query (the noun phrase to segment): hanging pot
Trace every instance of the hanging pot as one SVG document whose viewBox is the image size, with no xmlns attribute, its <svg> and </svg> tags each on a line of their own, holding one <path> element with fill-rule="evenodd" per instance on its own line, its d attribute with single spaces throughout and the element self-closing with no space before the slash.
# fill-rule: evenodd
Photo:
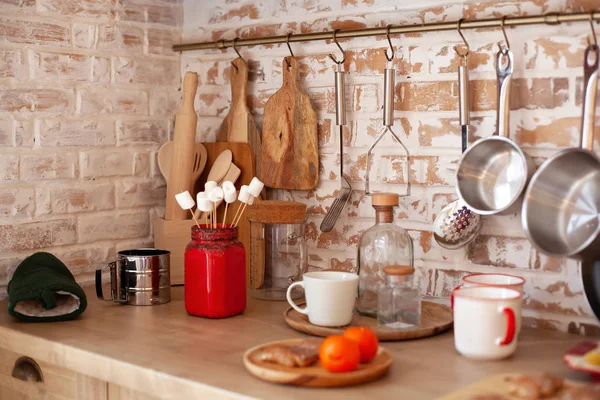
<svg viewBox="0 0 600 400">
<path fill-rule="evenodd" d="M 529 180 L 535 170 L 535 165 L 530 157 L 523 152 L 516 143 L 509 139 L 509 110 L 510 85 L 513 69 L 513 55 L 509 48 L 503 48 L 496 54 L 496 66 L 498 89 L 497 133 L 492 136 L 479 140 L 463 153 L 456 175 L 457 181 L 457 192 L 466 205 L 476 213 L 481 215 L 504 214 L 517 213 L 521 206 L 523 194 Z"/>
<path fill-rule="evenodd" d="M 600 59 L 600 53 L 597 45 L 591 44 L 585 49 L 584 72 L 583 111 L 580 143 L 580 147 L 564 150 L 545 161 L 533 177 L 527 192 L 522 211 L 522 225 L 529 239 L 538 250 L 552 257 L 568 257 L 583 260 L 591 260 L 600 255 L 600 224 L 599 220 L 600 202 L 600 160 L 592 150 L 594 139 L 595 109 Z"/>
</svg>

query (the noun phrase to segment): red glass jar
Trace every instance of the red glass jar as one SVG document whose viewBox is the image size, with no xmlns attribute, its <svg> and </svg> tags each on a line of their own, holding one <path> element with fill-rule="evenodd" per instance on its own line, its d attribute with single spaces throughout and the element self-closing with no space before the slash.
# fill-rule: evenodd
<svg viewBox="0 0 600 400">
<path fill-rule="evenodd" d="M 205 224 L 200 228 L 193 226 L 191 232 L 191 242 L 186 246 L 184 266 L 184 298 L 186 311 L 192 315 L 211 318 L 222 318 L 236 315 L 242 313 L 246 306 L 246 261 L 244 247 L 238 239 L 238 228 L 227 225 L 223 228 L 215 229 L 205 229 Z"/>
</svg>

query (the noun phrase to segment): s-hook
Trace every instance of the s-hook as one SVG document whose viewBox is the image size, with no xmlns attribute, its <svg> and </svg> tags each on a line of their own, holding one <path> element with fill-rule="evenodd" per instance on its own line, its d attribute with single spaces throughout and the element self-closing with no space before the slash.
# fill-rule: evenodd
<svg viewBox="0 0 600 400">
<path fill-rule="evenodd" d="M 338 65 L 338 66 L 344 63 L 346 58 L 346 53 L 339 43 L 336 36 L 340 29 L 337 29 L 333 31 L 332 38 L 334 42 L 342 53 L 342 60 L 338 61 L 336 57 L 332 54 L 331 53 L 328 55 L 332 61 Z"/>
<path fill-rule="evenodd" d="M 596 34 L 594 26 L 594 11 L 591 11 L 589 16 L 589 20 L 592 33 L 592 37 L 593 43 L 590 41 L 589 37 L 587 38 L 588 42 L 588 46 L 592 44 L 596 46 L 598 45 Z"/>
<path fill-rule="evenodd" d="M 457 55 L 461 58 L 461 62 L 465 65 L 466 65 L 466 59 L 470 52 L 470 47 L 461 30 L 461 25 L 464 20 L 464 18 L 462 18 L 457 21 L 457 31 L 463 41 L 464 47 L 461 51 L 461 49 L 460 45 L 455 45 L 453 48 Z"/>
<path fill-rule="evenodd" d="M 290 44 L 290 37 L 292 36 L 293 32 L 289 32 L 291 33 L 288 33 L 286 43 L 290 53 L 291 57 L 293 58 L 295 57 L 291 47 Z M 286 59 L 288 58 L 284 58 L 288 66 L 289 69 L 291 66 L 290 62 Z"/>
<path fill-rule="evenodd" d="M 510 52 L 510 44 L 506 33 L 505 26 L 505 22 L 506 16 L 502 16 L 500 24 L 501 24 L 501 28 L 504 38 L 506 45 L 507 46 L 503 49 L 500 43 L 501 42 L 498 42 L 498 46 L 501 52 L 502 52 L 505 56 L 509 50 Z"/>
<path fill-rule="evenodd" d="M 237 37 L 233 39 L 233 46 L 232 46 L 238 57 L 239 58 L 243 61 L 245 62 L 245 61 L 238 50 L 236 46 L 236 43 L 239 38 Z M 231 60 L 231 65 L 235 68 L 236 72 L 240 70 L 238 68 Z"/>
<path fill-rule="evenodd" d="M 392 26 L 391 24 L 387 26 L 386 32 L 386 36 L 389 44 L 390 50 L 391 55 L 388 56 L 387 48 L 386 50 L 383 51 L 388 62 L 391 62 L 394 58 L 395 53 L 394 48 L 391 41 L 390 34 L 390 30 Z"/>
</svg>

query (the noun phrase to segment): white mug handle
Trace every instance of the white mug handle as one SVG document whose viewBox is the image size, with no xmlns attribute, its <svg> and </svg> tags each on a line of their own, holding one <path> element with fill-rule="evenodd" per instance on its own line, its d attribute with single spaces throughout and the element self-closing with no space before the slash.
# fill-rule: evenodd
<svg viewBox="0 0 600 400">
<path fill-rule="evenodd" d="M 306 307 L 303 309 L 297 306 L 293 300 L 291 296 L 291 292 L 294 287 L 297 286 L 302 286 L 304 290 L 304 283 L 303 281 L 299 281 L 293 283 L 288 287 L 286 295 L 287 300 L 290 305 L 298 312 L 302 314 L 308 315 L 308 308 Z"/>
</svg>

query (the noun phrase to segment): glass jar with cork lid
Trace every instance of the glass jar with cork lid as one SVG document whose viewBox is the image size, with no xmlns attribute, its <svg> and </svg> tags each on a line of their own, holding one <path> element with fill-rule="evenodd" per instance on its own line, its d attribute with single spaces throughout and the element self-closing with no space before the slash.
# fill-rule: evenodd
<svg viewBox="0 0 600 400">
<path fill-rule="evenodd" d="M 307 268 L 308 258 L 305 236 L 306 205 L 298 202 L 274 200 L 259 201 L 251 206 L 248 212 L 248 219 L 250 223 L 250 290 L 253 297 L 265 300 L 286 300 L 286 294 L 288 286 L 301 279 Z M 292 292 L 292 297 L 297 298 L 302 297 L 302 292 Z"/>
<path fill-rule="evenodd" d="M 414 267 L 414 253 L 412 240 L 406 230 L 394 223 L 394 209 L 399 203 L 399 195 L 394 193 L 373 193 L 372 198 L 372 205 L 375 210 L 376 224 L 364 232 L 359 240 L 357 262 L 359 272 L 359 291 L 356 306 L 358 313 L 377 318 L 378 306 L 378 288 L 385 283 L 385 277 L 384 268 L 402 266 Z"/>
<path fill-rule="evenodd" d="M 378 311 L 377 320 L 379 326 L 398 330 L 407 329 L 411 329 L 420 324 L 421 314 L 421 300 L 419 290 L 414 281 L 414 268 L 407 266 L 402 266 L 388 266 L 383 269 L 385 277 L 385 283 L 379 286 L 378 293 Z"/>
</svg>

